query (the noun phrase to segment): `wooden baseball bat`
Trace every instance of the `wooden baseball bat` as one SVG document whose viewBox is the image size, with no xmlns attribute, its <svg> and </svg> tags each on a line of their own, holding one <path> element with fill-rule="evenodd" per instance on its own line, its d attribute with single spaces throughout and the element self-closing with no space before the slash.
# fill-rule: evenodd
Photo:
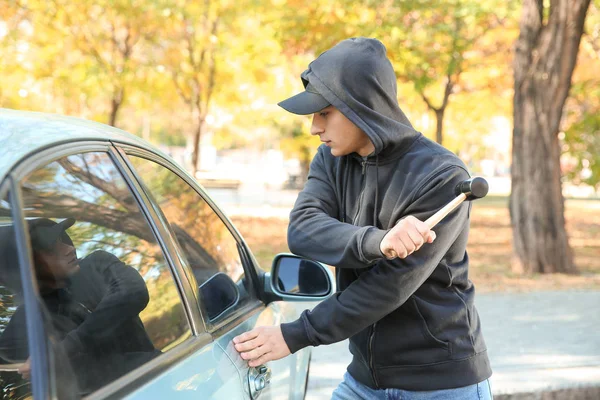
<svg viewBox="0 0 600 400">
<path fill-rule="evenodd" d="M 425 225 L 426 223 L 430 230 L 435 226 L 445 217 L 463 202 L 467 199 L 467 196 L 464 192 L 457 196 L 457 197 L 447 204 L 441 209 L 439 210 L 425 221 Z"/>
</svg>

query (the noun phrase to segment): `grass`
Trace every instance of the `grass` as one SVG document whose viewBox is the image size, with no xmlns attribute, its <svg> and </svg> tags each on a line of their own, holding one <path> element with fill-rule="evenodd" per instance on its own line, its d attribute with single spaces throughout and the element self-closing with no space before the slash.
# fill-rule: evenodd
<svg viewBox="0 0 600 400">
<path fill-rule="evenodd" d="M 567 222 L 567 229 L 579 273 L 574 275 L 558 274 L 538 274 L 530 276 L 522 276 L 511 272 L 512 242 L 512 233 L 507 205 L 509 200 L 505 197 L 489 197 L 474 203 L 472 215 L 470 237 L 467 250 L 470 258 L 470 279 L 475 283 L 478 292 L 489 292 L 508 291 L 512 292 L 581 289 L 600 289 L 600 200 L 567 200 L 565 217 Z M 275 254 L 282 252 L 289 252 L 286 242 L 287 220 L 278 218 L 258 218 L 238 216 L 231 218 L 246 240 L 263 269 L 268 270 Z"/>
</svg>

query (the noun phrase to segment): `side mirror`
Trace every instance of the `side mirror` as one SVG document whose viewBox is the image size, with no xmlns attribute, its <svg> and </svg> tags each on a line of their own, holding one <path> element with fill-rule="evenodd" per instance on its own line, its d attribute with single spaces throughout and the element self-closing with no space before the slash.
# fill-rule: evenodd
<svg viewBox="0 0 600 400">
<path fill-rule="evenodd" d="M 203 303 L 207 312 L 209 320 L 213 320 L 220 316 L 226 311 L 238 303 L 240 297 L 238 287 L 229 276 L 224 273 L 220 272 L 214 275 L 207 280 L 199 287 Z"/>
<path fill-rule="evenodd" d="M 331 272 L 323 265 L 318 262 L 290 254 L 278 254 L 273 261 L 273 266 L 270 273 L 265 274 L 265 291 L 269 301 L 279 300 L 296 301 L 319 301 L 324 299 L 333 293 L 333 278 Z"/>
</svg>

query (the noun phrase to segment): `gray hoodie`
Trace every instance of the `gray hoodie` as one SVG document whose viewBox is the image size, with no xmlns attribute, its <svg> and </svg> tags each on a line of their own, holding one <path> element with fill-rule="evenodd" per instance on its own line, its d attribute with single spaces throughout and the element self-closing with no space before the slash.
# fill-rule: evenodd
<svg viewBox="0 0 600 400">
<path fill-rule="evenodd" d="M 398 388 L 417 391 L 456 388 L 481 382 L 492 375 L 474 303 L 474 286 L 468 279 L 468 258 L 466 250 L 469 225 L 470 204 L 466 202 L 435 227 L 437 239 L 405 259 L 386 260 L 378 247 L 384 235 L 403 217 L 411 215 L 424 220 L 453 199 L 455 187 L 470 176 L 464 165 L 453 153 L 416 132 L 398 105 L 395 74 L 382 44 L 375 39 L 355 38 L 343 41 L 318 57 L 302 75 L 321 95 L 368 135 L 375 147 L 374 154 L 364 158 L 356 154 L 334 158 L 327 146 L 321 145 L 311 164 L 308 180 L 291 213 L 287 244 L 292 252 L 336 267 L 337 293 L 310 311 L 305 311 L 297 321 L 281 325 L 284 338 L 292 353 L 309 345 L 330 344 L 349 338 L 353 361 L 347 369 L 355 379 L 373 388 Z"/>
</svg>

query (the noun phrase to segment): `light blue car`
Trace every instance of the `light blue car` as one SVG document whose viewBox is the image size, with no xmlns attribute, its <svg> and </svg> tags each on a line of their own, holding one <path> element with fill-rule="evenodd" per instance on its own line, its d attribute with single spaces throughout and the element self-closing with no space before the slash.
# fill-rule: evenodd
<svg viewBox="0 0 600 400">
<path fill-rule="evenodd" d="M 290 301 L 319 301 L 332 294 L 334 287 L 330 270 L 319 263 L 289 254 L 277 255 L 269 272 L 262 271 L 241 235 L 200 185 L 170 158 L 137 137 L 110 126 L 69 117 L 0 109 L 0 398 L 5 399 L 116 399 L 304 399 L 310 360 L 310 349 L 256 368 L 249 368 L 232 346 L 232 338 L 259 325 L 272 325 L 296 319 L 298 307 Z"/>
</svg>

